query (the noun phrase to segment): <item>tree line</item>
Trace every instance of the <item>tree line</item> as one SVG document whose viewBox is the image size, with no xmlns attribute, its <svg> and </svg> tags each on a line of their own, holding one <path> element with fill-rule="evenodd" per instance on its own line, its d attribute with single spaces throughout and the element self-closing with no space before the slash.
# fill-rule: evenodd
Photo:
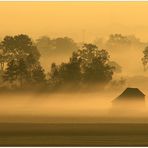
<svg viewBox="0 0 148 148">
<path fill-rule="evenodd" d="M 112 80 L 114 73 L 118 71 L 119 65 L 114 61 L 110 61 L 110 56 L 106 49 L 100 49 L 94 44 L 88 43 L 90 44 L 83 44 L 80 49 L 70 38 L 70 43 L 73 43 L 68 45 L 68 48 L 75 47 L 75 49 L 68 49 L 73 51 L 70 56 L 68 62 L 64 62 L 60 64 L 52 63 L 51 68 L 47 74 L 40 63 L 40 59 L 41 55 L 38 49 L 38 44 L 33 42 L 29 36 L 24 34 L 19 35 L 9 36 L 5 36 L 0 43 L 0 78 L 1 88 L 12 89 L 26 89 L 30 90 L 34 89 L 53 90 L 59 90 L 64 88 L 68 89 L 75 90 L 82 88 L 93 88 L 93 86 L 100 88 L 104 87 Z M 146 67 L 148 59 L 148 47 L 146 47 L 144 51 L 144 56 L 142 59 L 144 66 Z M 54 46 L 57 41 L 61 43 L 61 47 L 66 45 L 63 44 L 63 40 L 59 37 L 58 40 L 50 40 Z M 68 43 L 69 38 L 65 38 Z M 58 48 L 60 49 L 60 44 Z M 50 53 L 48 56 L 50 57 Z"/>
</svg>

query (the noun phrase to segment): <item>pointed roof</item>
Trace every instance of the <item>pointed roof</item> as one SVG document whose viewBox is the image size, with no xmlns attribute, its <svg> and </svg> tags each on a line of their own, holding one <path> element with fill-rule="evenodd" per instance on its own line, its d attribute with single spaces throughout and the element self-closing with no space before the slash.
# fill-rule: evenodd
<svg viewBox="0 0 148 148">
<path fill-rule="evenodd" d="M 137 88 L 127 88 L 121 93 L 123 94 L 119 95 L 115 100 L 112 101 L 122 100 L 120 99 L 127 99 L 125 98 L 129 99 L 132 98 L 145 97 L 145 94 Z"/>
</svg>

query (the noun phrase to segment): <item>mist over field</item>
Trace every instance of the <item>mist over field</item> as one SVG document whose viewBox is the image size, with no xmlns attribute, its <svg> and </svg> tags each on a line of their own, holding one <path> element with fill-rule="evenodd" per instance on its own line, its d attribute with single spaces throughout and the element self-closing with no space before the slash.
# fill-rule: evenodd
<svg viewBox="0 0 148 148">
<path fill-rule="evenodd" d="M 15 122 L 24 123 L 28 122 L 31 123 L 121 123 L 148 123 L 148 118 L 147 114 L 148 112 L 147 97 L 145 106 L 141 108 L 139 105 L 139 102 L 135 103 L 130 106 L 130 101 L 126 102 L 125 106 L 120 106 L 122 107 L 117 108 L 111 103 L 119 93 L 110 94 L 106 93 L 107 94 L 93 93 L 76 93 L 78 94 L 70 93 L 59 93 L 55 94 L 19 94 L 1 95 L 0 104 L 1 104 L 0 113 L 1 123 L 6 122 L 10 123 L 12 122 L 17 123 Z"/>
<path fill-rule="evenodd" d="M 148 4 L 140 2 L 133 3 L 129 2 L 125 3 L 119 2 L 113 3 L 93 2 L 62 2 L 58 3 L 54 2 L 37 3 L 29 2 L 21 2 L 7 3 L 3 2 L 0 6 L 1 31 L 0 34 L 0 110 L 1 121 L 34 121 L 41 122 L 45 121 L 56 122 L 68 122 L 72 121 L 79 122 L 106 122 L 113 122 L 114 117 L 131 116 L 139 118 L 142 117 L 147 118 L 148 108 L 147 104 L 148 84 L 148 37 L 147 33 L 148 25 L 148 21 L 142 16 L 147 16 L 147 12 Z M 145 94 L 145 107 L 140 109 L 137 102 L 133 110 L 123 108 L 124 111 L 114 111 L 112 101 L 128 88 L 137 88 Z"/>
<path fill-rule="evenodd" d="M 148 14 L 148 2 L 64 2 L 31 2 L 0 2 L 0 103 L 0 146 L 148 146 L 148 46 L 148 21 L 146 17 Z"/>
</svg>

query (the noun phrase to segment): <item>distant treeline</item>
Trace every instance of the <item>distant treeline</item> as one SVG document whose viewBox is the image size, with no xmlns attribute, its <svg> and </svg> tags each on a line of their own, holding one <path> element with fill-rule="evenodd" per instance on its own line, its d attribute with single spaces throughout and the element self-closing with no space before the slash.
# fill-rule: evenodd
<svg viewBox="0 0 148 148">
<path fill-rule="evenodd" d="M 3 40 L 0 43 L 0 83 L 1 89 L 17 89 L 40 90 L 44 90 L 49 91 L 65 89 L 68 90 L 75 90 L 97 87 L 100 89 L 106 86 L 112 79 L 114 73 L 121 71 L 121 67 L 114 61 L 110 61 L 110 56 L 106 49 L 99 49 L 95 44 L 91 43 L 84 43 L 80 45 L 76 43 L 70 38 L 66 37 L 64 38 L 50 39 L 47 37 L 43 37 L 34 42 L 32 40 L 28 35 L 20 34 L 21 35 L 9 36 L 5 36 Z M 63 54 L 68 52 L 70 55 L 68 62 L 64 62 L 59 65 L 53 62 L 50 66 L 52 68 L 46 73 L 45 71 L 40 63 L 40 57 L 44 55 L 50 57 L 55 51 L 59 51 Z M 117 34 L 111 36 L 109 43 L 113 46 L 118 40 L 118 43 L 129 43 L 128 39 Z M 148 58 L 148 47 L 146 47 L 144 51 L 144 56 L 142 59 L 145 69 L 147 68 Z M 48 51 L 49 48 L 53 50 Z M 62 50 L 65 49 L 65 51 Z"/>
</svg>

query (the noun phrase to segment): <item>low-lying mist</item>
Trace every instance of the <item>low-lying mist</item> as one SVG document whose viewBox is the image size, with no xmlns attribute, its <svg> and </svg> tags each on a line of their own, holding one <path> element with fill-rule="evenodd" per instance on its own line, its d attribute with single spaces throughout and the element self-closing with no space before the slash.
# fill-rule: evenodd
<svg viewBox="0 0 148 148">
<path fill-rule="evenodd" d="M 10 95 L 5 94 L 1 95 L 0 100 L 0 122 L 38 122 L 59 123 L 72 122 L 70 123 L 79 122 L 88 122 L 92 123 L 101 122 L 108 122 L 106 123 L 115 122 L 148 122 L 148 113 L 147 98 L 145 104 L 142 108 L 139 105 L 139 103 L 129 104 L 129 102 L 125 105 L 119 107 L 119 108 L 113 105 L 112 102 L 120 93 L 62 93 L 58 93 L 56 94 L 16 94 Z"/>
</svg>

